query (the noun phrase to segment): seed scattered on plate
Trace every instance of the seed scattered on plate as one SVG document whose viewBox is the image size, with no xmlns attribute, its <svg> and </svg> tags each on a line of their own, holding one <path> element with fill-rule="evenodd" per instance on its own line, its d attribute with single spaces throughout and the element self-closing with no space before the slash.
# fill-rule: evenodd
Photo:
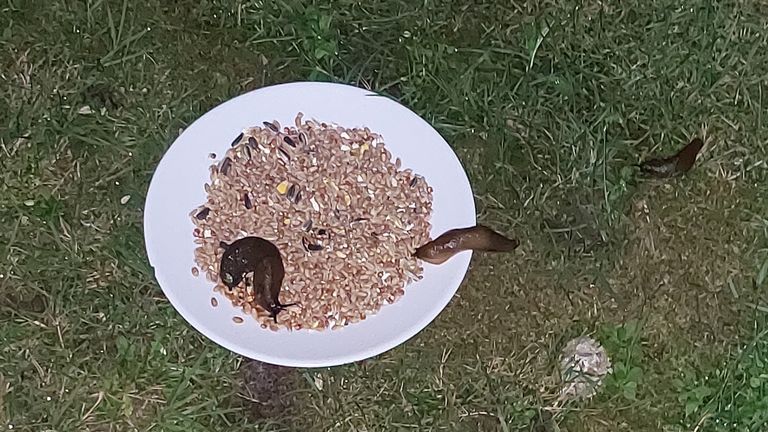
<svg viewBox="0 0 768 432">
<path fill-rule="evenodd" d="M 210 302 L 213 307 L 217 307 L 218 305 L 218 300 L 216 298 L 212 297 L 210 301 Z"/>
<path fill-rule="evenodd" d="M 209 155 L 208 155 L 210 159 L 216 159 L 216 154 L 214 153 L 209 153 Z"/>
<path fill-rule="evenodd" d="M 432 193 L 426 180 L 412 172 L 397 168 L 397 160 L 385 147 L 382 137 L 366 128 L 345 128 L 312 120 L 304 122 L 298 114 L 295 127 L 281 128 L 277 122 L 265 122 L 262 127 L 248 127 L 237 144 L 210 167 L 211 180 L 203 186 L 208 197 L 190 215 L 195 225 L 195 261 L 200 272 L 216 285 L 215 289 L 244 314 L 231 319 L 238 324 L 252 318 L 263 328 L 276 332 L 277 328 L 323 330 L 343 327 L 366 319 L 405 294 L 407 284 L 421 278 L 422 264 L 412 256 L 415 247 L 429 240 Z M 218 272 L 222 241 L 231 241 L 248 235 L 257 235 L 275 243 L 280 250 L 286 267 L 286 279 L 281 290 L 281 301 L 302 305 L 288 310 L 276 323 L 262 308 L 254 306 L 254 288 L 241 284 L 231 290 L 226 289 Z M 317 290 L 323 291 L 321 300 L 311 295 Z"/>
<path fill-rule="evenodd" d="M 278 150 L 280 158 L 285 162 L 290 162 L 291 158 L 290 155 L 284 148 L 280 147 L 279 146 Z"/>
<path fill-rule="evenodd" d="M 227 175 L 231 166 L 232 162 L 232 160 L 228 157 L 226 157 L 222 163 L 220 168 L 220 172 L 225 175 Z"/>
<path fill-rule="evenodd" d="M 231 145 L 231 147 L 235 147 L 242 139 L 244 135 L 245 134 L 241 132 L 232 142 Z"/>
<path fill-rule="evenodd" d="M 284 181 L 277 185 L 276 189 L 278 193 L 282 195 L 286 194 L 287 191 L 289 187 L 289 183 L 286 181 Z"/>
<path fill-rule="evenodd" d="M 283 139 L 285 143 L 291 146 L 292 147 L 296 147 L 296 143 L 295 142 L 291 137 L 287 136 L 286 135 Z"/>
<path fill-rule="evenodd" d="M 196 277 L 199 276 L 199 271 L 197 267 L 195 266 L 194 265 L 191 269 L 191 271 L 192 275 Z"/>
<path fill-rule="evenodd" d="M 210 210 L 208 207 L 204 207 L 200 212 L 199 211 L 195 217 L 199 220 L 205 220 L 210 212 Z"/>
<path fill-rule="evenodd" d="M 263 122 L 263 125 L 270 129 L 274 132 L 279 132 L 279 125 L 274 124 L 276 123 L 266 122 L 267 121 Z"/>
<path fill-rule="evenodd" d="M 120 203 L 123 205 L 127 204 L 131 197 L 130 195 L 126 195 L 122 197 L 121 196 Z"/>
</svg>

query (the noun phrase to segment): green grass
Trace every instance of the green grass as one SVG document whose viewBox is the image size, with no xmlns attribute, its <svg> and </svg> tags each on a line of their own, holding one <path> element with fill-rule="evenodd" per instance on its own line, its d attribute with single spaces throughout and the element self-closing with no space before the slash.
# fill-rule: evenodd
<svg viewBox="0 0 768 432">
<path fill-rule="evenodd" d="M 592 332 L 620 365 L 598 397 L 554 411 L 553 419 L 565 431 L 756 431 L 766 429 L 768 338 L 768 277 L 768 137 L 764 96 L 768 58 L 764 6 L 758 2 L 713 2 L 631 1 L 615 7 L 608 2 L 389 1 L 371 2 L 226 1 L 8 0 L 0 5 L 0 197 L 0 325 L 0 426 L 26 431 L 389 430 L 505 431 L 528 430 L 532 419 L 556 400 L 556 356 L 568 338 Z M 524 240 L 515 256 L 477 256 L 459 293 L 437 320 L 411 341 L 368 362 L 338 368 L 302 371 L 292 390 L 293 407 L 264 416 L 242 394 L 239 358 L 200 336 L 179 317 L 157 288 L 144 254 L 141 223 L 143 201 L 153 168 L 181 129 L 210 108 L 235 95 L 272 83 L 307 79 L 346 82 L 386 93 L 418 112 L 447 138 L 465 165 L 473 185 L 480 220 Z M 627 167 L 649 155 L 671 153 L 695 134 L 705 134 L 707 143 L 696 168 L 687 177 L 664 183 L 639 181 Z"/>
</svg>

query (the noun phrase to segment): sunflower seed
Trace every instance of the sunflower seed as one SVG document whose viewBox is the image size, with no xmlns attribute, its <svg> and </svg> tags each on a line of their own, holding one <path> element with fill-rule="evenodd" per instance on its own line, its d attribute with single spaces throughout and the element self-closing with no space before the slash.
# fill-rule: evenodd
<svg viewBox="0 0 768 432">
<path fill-rule="evenodd" d="M 289 162 L 291 159 L 290 155 L 286 150 L 281 147 L 278 147 L 278 152 L 282 160 L 286 161 L 284 162 Z"/>
<path fill-rule="evenodd" d="M 418 182 L 418 177 L 416 176 L 414 176 L 412 180 L 409 182 L 409 186 L 412 187 L 416 186 L 416 185 Z"/>
<path fill-rule="evenodd" d="M 305 133 L 303 132 L 302 131 L 299 135 L 299 140 L 302 145 L 305 146 L 307 145 L 307 141 L 308 141 Z"/>
<path fill-rule="evenodd" d="M 302 226 L 302 229 L 307 232 L 311 230 L 313 223 L 312 219 L 308 219 Z"/>
<path fill-rule="evenodd" d="M 283 139 L 284 142 L 292 147 L 296 147 L 296 144 L 293 139 L 292 139 L 288 136 L 284 136 Z"/>
<path fill-rule="evenodd" d="M 254 149 L 257 149 L 258 143 L 257 145 L 257 140 L 253 137 L 249 137 L 248 140 L 248 145 Z"/>
<path fill-rule="evenodd" d="M 235 147 L 242 139 L 244 135 L 244 133 L 242 132 L 232 141 L 231 146 L 231 147 Z"/>
<path fill-rule="evenodd" d="M 310 242 L 306 237 L 302 237 L 302 244 L 305 250 L 310 251 L 319 251 L 323 249 L 322 245 Z"/>
<path fill-rule="evenodd" d="M 229 171 L 232 162 L 230 158 L 226 157 L 222 163 L 220 168 L 220 172 L 224 175 L 227 175 Z"/>
<path fill-rule="evenodd" d="M 270 129 L 274 132 L 279 132 L 279 127 L 275 124 L 270 122 L 264 121 L 263 124 L 266 127 Z"/>
<path fill-rule="evenodd" d="M 208 214 L 210 213 L 210 209 L 208 207 L 204 207 L 201 211 L 196 214 L 196 218 L 199 220 L 203 220 L 207 218 Z"/>
<path fill-rule="evenodd" d="M 298 191 L 296 185 L 291 185 L 288 190 L 286 195 L 289 201 L 293 202 L 295 198 Z"/>
<path fill-rule="evenodd" d="M 246 209 L 251 209 L 253 206 L 250 198 L 248 193 L 245 193 L 243 196 L 244 206 L 245 204 Z"/>
</svg>

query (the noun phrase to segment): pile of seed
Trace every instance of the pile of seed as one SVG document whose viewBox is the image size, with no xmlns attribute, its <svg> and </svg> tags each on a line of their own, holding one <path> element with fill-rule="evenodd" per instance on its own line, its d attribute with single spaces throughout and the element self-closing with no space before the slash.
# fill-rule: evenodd
<svg viewBox="0 0 768 432">
<path fill-rule="evenodd" d="M 375 313 L 386 303 L 392 303 L 402 296 L 407 283 L 422 278 L 422 265 L 412 254 L 417 247 L 429 241 L 432 189 L 425 180 L 408 169 L 402 170 L 399 158 L 393 161 L 380 136 L 366 128 L 347 128 L 306 120 L 298 113 L 294 127 L 282 127 L 276 122 L 264 122 L 264 127 L 249 128 L 236 138 L 222 160 L 210 166 L 210 182 L 204 185 L 208 200 L 190 213 L 195 225 L 195 260 L 210 281 L 238 307 L 259 321 L 264 328 L 315 329 L 338 328 L 362 320 Z M 272 241 L 281 252 L 285 269 L 285 277 L 280 296 L 281 303 L 299 303 L 279 313 L 277 325 L 253 300 L 252 288 L 243 283 L 231 292 L 219 280 L 218 267 L 223 250 L 219 246 L 221 241 L 228 243 L 246 236 L 257 236 Z"/>
</svg>

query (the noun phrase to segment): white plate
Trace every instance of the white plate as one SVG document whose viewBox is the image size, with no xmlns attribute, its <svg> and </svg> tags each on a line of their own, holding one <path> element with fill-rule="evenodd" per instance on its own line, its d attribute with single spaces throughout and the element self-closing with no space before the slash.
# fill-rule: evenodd
<svg viewBox="0 0 768 432">
<path fill-rule="evenodd" d="M 297 367 L 326 367 L 362 360 L 382 353 L 406 341 L 428 325 L 449 302 L 464 278 L 472 253 L 464 251 L 438 267 L 425 263 L 424 279 L 406 287 L 405 295 L 392 305 L 384 305 L 379 312 L 363 321 L 338 330 L 317 331 L 309 330 L 275 332 L 261 329 L 255 321 L 247 317 L 244 324 L 233 324 L 232 317 L 239 312 L 226 298 L 213 292 L 213 285 L 202 275 L 192 277 L 194 241 L 189 213 L 207 199 L 203 187 L 209 179 L 210 152 L 222 156 L 235 137 L 245 128 L 275 119 L 282 124 L 292 124 L 297 113 L 302 111 L 307 119 L 336 123 L 345 127 L 367 127 L 380 134 L 391 153 L 402 160 L 403 166 L 423 175 L 433 188 L 432 237 L 449 229 L 474 225 L 476 221 L 473 195 L 466 175 L 457 157 L 442 137 L 426 122 L 410 110 L 390 99 L 356 87 L 328 83 L 298 82 L 262 88 L 237 97 L 216 107 L 198 119 L 179 136 L 161 160 L 151 181 L 145 206 L 144 224 L 147 253 L 159 284 L 170 302 L 193 327 L 218 344 L 240 355 L 278 365 Z M 214 309 L 210 303 L 211 296 L 218 297 L 219 305 Z"/>
</svg>

